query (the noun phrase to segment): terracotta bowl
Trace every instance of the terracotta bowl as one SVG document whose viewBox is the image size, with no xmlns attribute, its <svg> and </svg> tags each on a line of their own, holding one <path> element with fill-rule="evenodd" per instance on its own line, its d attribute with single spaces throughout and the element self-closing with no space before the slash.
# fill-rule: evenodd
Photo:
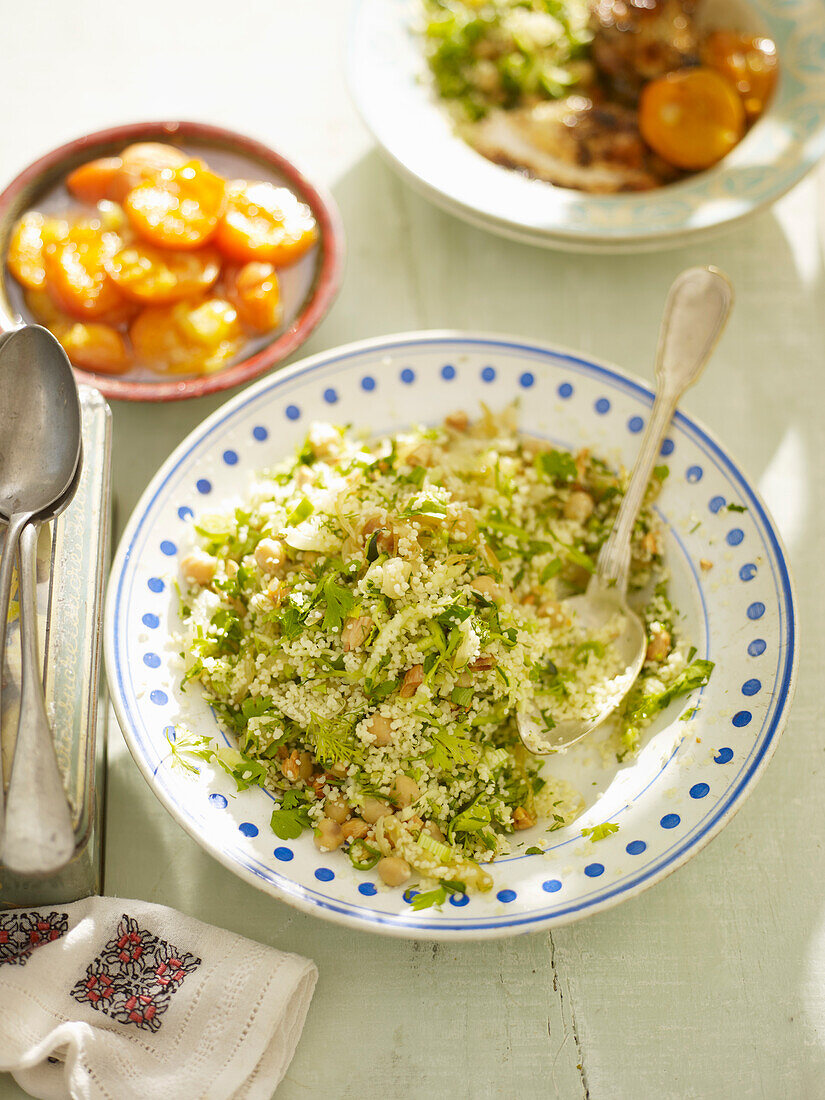
<svg viewBox="0 0 825 1100">
<path fill-rule="evenodd" d="M 83 136 L 46 154 L 21 172 L 0 195 L 0 251 L 5 257 L 13 225 L 24 212 L 33 208 L 49 212 L 78 206 L 62 185 L 69 172 L 85 161 L 118 154 L 127 144 L 143 141 L 159 141 L 172 144 L 204 160 L 223 176 L 262 179 L 287 186 L 313 210 L 319 229 L 319 243 L 297 263 L 279 272 L 285 313 L 284 324 L 269 334 L 251 339 L 225 368 L 209 375 L 159 376 L 139 367 L 117 377 L 75 368 L 78 380 L 95 387 L 108 398 L 138 401 L 166 401 L 200 396 L 246 383 L 270 370 L 301 346 L 331 306 L 340 284 L 344 253 L 344 234 L 338 210 L 331 197 L 307 179 L 291 162 L 267 146 L 235 132 L 199 122 L 171 121 L 122 125 Z M 0 287 L 0 333 L 35 320 L 28 311 L 19 286 L 4 266 Z"/>
</svg>

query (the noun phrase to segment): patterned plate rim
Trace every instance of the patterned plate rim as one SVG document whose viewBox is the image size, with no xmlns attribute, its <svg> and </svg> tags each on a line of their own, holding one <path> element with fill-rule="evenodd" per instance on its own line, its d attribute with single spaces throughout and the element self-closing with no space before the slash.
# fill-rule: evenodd
<svg viewBox="0 0 825 1100">
<path fill-rule="evenodd" d="M 652 404 L 653 394 L 648 386 L 623 369 L 558 345 L 527 342 L 505 335 L 447 330 L 435 330 L 385 336 L 347 344 L 305 359 L 257 383 L 224 404 L 193 430 L 167 459 L 139 499 L 121 538 L 110 575 L 105 618 L 105 653 L 107 678 L 116 716 L 134 760 L 157 797 L 176 820 L 211 855 L 246 882 L 303 911 L 352 927 L 400 937 L 446 940 L 487 939 L 562 925 L 611 907 L 638 894 L 668 876 L 711 841 L 739 809 L 770 761 L 787 720 L 797 681 L 798 663 L 796 592 L 784 545 L 762 498 L 715 436 L 696 419 L 678 410 L 673 421 L 704 445 L 723 471 L 739 486 L 765 539 L 777 573 L 780 609 L 784 612 L 784 631 L 779 640 L 780 661 L 774 707 L 770 707 L 754 744 L 756 750 L 736 782 L 710 812 L 704 824 L 657 859 L 653 865 L 561 910 L 486 917 L 473 923 L 384 914 L 342 901 L 315 896 L 313 892 L 250 856 L 220 847 L 202 832 L 184 805 L 158 784 L 141 736 L 142 719 L 126 697 L 124 682 L 124 638 L 120 627 L 124 585 L 136 540 L 165 485 L 193 450 L 245 408 L 311 373 L 372 353 L 396 354 L 415 346 L 442 347 L 454 354 L 457 347 L 495 349 L 543 359 L 564 360 L 570 369 L 591 377 L 597 377 Z"/>
</svg>

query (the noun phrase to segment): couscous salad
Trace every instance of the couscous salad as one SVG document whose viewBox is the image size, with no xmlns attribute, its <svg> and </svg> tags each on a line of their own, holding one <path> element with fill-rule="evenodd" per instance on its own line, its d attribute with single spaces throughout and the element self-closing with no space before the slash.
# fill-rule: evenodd
<svg viewBox="0 0 825 1100">
<path fill-rule="evenodd" d="M 587 450 L 572 454 L 517 432 L 514 408 L 471 422 L 462 411 L 448 417 L 442 427 L 365 440 L 330 424 L 315 424 L 297 455 L 259 476 L 234 510 L 195 519 L 198 546 L 180 561 L 185 684 L 199 684 L 238 748 L 218 748 L 207 738 L 196 738 L 196 753 L 219 762 L 243 787 L 259 783 L 275 797 L 272 831 L 284 839 L 310 828 L 321 851 L 341 850 L 357 870 L 375 870 L 387 886 L 417 885 L 416 907 L 437 903 L 454 891 L 490 890 L 492 878 L 485 866 L 509 848 L 514 834 L 537 825 L 550 832 L 573 822 L 585 805 L 574 788 L 541 772 L 545 762 L 527 752 L 517 736 L 518 711 L 535 703 L 549 730 L 560 719 L 586 715 L 600 684 L 615 672 L 610 635 L 588 637 L 565 612 L 564 597 L 583 591 L 615 516 L 625 480 Z M 713 666 L 687 652 L 667 596 L 662 536 L 651 505 L 668 471 L 657 466 L 634 538 L 630 586 L 647 626 L 649 645 L 644 669 L 618 716 L 608 746 L 621 760 L 637 752 L 642 728 L 674 698 L 705 683 Z"/>
</svg>

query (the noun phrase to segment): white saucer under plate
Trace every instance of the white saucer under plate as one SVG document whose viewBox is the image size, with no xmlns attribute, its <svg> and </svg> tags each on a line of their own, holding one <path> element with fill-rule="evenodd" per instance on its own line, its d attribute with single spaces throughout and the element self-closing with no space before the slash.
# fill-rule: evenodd
<svg viewBox="0 0 825 1100">
<path fill-rule="evenodd" d="M 825 6 L 818 0 L 705 0 L 702 9 L 705 24 L 767 34 L 777 43 L 781 80 L 768 110 L 737 147 L 714 168 L 654 191 L 601 197 L 550 185 L 487 161 L 454 133 L 450 118 L 432 90 L 421 46 L 412 29 L 420 18 L 420 0 L 358 0 L 347 56 L 349 83 L 357 107 L 380 147 L 403 177 L 438 205 L 479 227 L 542 247 L 601 252 L 628 252 L 670 247 L 706 236 L 770 205 L 804 177 L 825 152 Z"/>
<path fill-rule="evenodd" d="M 707 843 L 735 813 L 765 767 L 785 722 L 795 685 L 797 654 L 795 601 L 786 558 L 776 527 L 749 480 L 705 428 L 679 412 L 662 450 L 670 471 L 657 506 L 666 524 L 674 602 L 684 615 L 683 628 L 701 655 L 717 665 L 702 695 L 676 701 L 647 732 L 637 760 L 605 765 L 586 744 L 545 765 L 574 783 L 587 799 L 587 811 L 575 824 L 551 834 L 538 827 L 514 838 L 523 847 L 493 865 L 495 888 L 487 895 L 455 896 L 440 909 L 412 910 L 408 894 L 384 888 L 373 873 L 356 873 L 343 853 L 319 853 L 308 831 L 295 841 L 281 841 L 270 831 L 271 797 L 258 787 L 237 794 L 232 778 L 204 763 L 197 775 L 172 767 L 167 736 L 176 726 L 225 739 L 197 689 L 181 693 L 177 648 L 176 552 L 191 539 L 191 515 L 211 511 L 241 491 L 254 471 L 270 465 L 301 443 L 312 420 L 334 420 L 379 434 L 418 422 L 434 424 L 459 407 L 474 415 L 482 402 L 496 410 L 520 398 L 522 428 L 570 449 L 589 446 L 615 464 L 631 462 L 653 398 L 649 388 L 618 369 L 565 350 L 494 336 L 435 332 L 385 337 L 317 355 L 258 382 L 207 418 L 168 459 L 143 495 L 123 536 L 110 580 L 106 621 L 107 677 L 120 723 L 135 760 L 165 807 L 203 847 L 247 882 L 307 912 L 354 927 L 395 935 L 459 940 L 516 934 L 578 919 L 634 896 L 670 873 Z M 581 835 L 582 827 L 610 821 L 619 831 L 595 843 Z M 549 846 L 545 854 L 525 854 L 526 847 Z M 694 718 L 679 721 L 696 706 Z"/>
</svg>

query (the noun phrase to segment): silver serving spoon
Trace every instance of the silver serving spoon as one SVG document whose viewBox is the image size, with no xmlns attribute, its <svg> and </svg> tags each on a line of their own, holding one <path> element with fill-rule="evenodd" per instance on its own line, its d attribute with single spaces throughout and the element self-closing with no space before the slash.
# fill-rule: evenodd
<svg viewBox="0 0 825 1100">
<path fill-rule="evenodd" d="M 519 733 L 527 749 L 539 755 L 565 750 L 594 730 L 619 706 L 640 672 L 646 657 L 647 639 L 643 621 L 627 606 L 626 595 L 631 553 L 631 537 L 663 439 L 683 393 L 698 380 L 726 324 L 733 301 L 733 290 L 727 278 L 714 267 L 697 267 L 682 272 L 671 286 L 665 307 L 658 344 L 656 364 L 656 397 L 629 483 L 613 527 L 600 552 L 596 570 L 584 594 L 565 601 L 564 608 L 586 632 L 601 631 L 618 615 L 623 616 L 623 631 L 613 644 L 624 671 L 612 681 L 610 692 L 596 713 L 585 719 L 562 721 L 549 731 L 535 707 L 518 714 Z"/>
<path fill-rule="evenodd" d="M 61 502 L 77 474 L 81 447 L 81 423 L 78 393 L 71 366 L 60 344 L 46 329 L 30 325 L 8 334 L 0 346 L 0 518 L 8 523 L 0 572 L 0 655 L 4 654 L 12 569 L 21 535 L 34 519 L 34 531 L 27 533 L 25 561 L 20 566 L 20 606 L 23 679 L 20 719 L 9 793 L 9 812 L 25 791 L 26 854 L 22 862 L 42 875 L 67 863 L 74 848 L 72 822 L 44 703 L 37 650 L 37 629 L 33 591 L 32 548 L 36 549 L 38 519 Z M 36 781 L 32 784 L 27 777 L 30 765 L 37 766 Z M 0 803 L 0 839 L 2 835 L 2 807 Z M 14 781 L 19 765 L 21 779 Z M 6 845 L 1 858 L 6 862 Z"/>
<path fill-rule="evenodd" d="M 40 670 L 40 646 L 37 625 L 37 548 L 41 524 L 52 522 L 69 506 L 76 493 L 82 474 L 83 464 L 81 453 L 73 480 L 66 492 L 52 507 L 38 514 L 22 531 L 19 546 L 20 628 L 23 660 L 20 708 L 5 819 L 5 832 L 0 849 L 0 863 L 21 876 L 51 875 L 62 868 L 74 854 L 75 840 L 70 807 L 65 799 L 55 798 L 42 806 L 43 777 L 52 771 L 52 761 L 55 757 L 52 731 L 46 716 L 47 739 L 41 734 L 45 704 L 43 682 Z M 32 714 L 37 716 L 36 729 L 31 728 Z M 37 840 L 42 834 L 46 836 L 46 843 Z"/>
</svg>

